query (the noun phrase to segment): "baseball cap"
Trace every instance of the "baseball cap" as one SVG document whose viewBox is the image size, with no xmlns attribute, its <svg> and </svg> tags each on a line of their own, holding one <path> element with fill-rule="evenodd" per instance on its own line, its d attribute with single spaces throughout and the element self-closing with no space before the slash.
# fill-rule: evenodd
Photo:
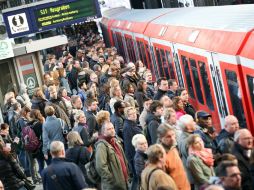
<svg viewBox="0 0 254 190">
<path fill-rule="evenodd" d="M 198 111 L 196 116 L 198 117 L 196 118 L 203 118 L 212 117 L 211 114 L 208 113 L 202 110 L 201 110 L 199 111 Z"/>
</svg>

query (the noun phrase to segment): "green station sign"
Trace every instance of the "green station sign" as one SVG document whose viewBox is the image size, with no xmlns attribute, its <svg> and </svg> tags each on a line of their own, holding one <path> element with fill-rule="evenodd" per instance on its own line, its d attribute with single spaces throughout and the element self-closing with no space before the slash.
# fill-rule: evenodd
<svg viewBox="0 0 254 190">
<path fill-rule="evenodd" d="M 61 24 L 66 22 L 78 20 L 84 18 L 87 20 L 96 18 L 97 12 L 96 5 L 93 0 L 78 0 L 76 1 L 70 2 L 66 2 L 62 4 L 54 6 L 47 7 L 43 7 L 39 9 L 34 9 L 35 19 L 36 17 L 37 28 L 41 29 L 45 27 L 49 27 L 55 25 Z"/>
</svg>

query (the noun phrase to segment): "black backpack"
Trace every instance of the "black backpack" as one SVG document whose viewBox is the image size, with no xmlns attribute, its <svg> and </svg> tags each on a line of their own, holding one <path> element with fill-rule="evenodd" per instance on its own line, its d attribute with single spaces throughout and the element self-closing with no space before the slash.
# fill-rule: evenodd
<svg viewBox="0 0 254 190">
<path fill-rule="evenodd" d="M 85 164 L 86 173 L 87 177 L 91 183 L 92 182 L 94 184 L 98 184 L 100 181 L 100 176 L 97 171 L 96 168 L 96 164 L 95 153 L 96 155 L 95 149 L 94 149 L 90 158 L 90 161 L 89 162 Z"/>
</svg>

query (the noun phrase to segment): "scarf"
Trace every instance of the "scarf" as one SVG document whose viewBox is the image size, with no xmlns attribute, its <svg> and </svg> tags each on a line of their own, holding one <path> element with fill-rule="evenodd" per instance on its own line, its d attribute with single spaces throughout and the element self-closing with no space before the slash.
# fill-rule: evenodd
<svg viewBox="0 0 254 190">
<path fill-rule="evenodd" d="M 212 151 L 211 149 L 205 148 L 204 149 L 200 151 L 194 150 L 191 148 L 189 150 L 189 155 L 194 155 L 200 158 L 207 166 L 212 167 L 214 165 L 214 161 Z"/>
<path fill-rule="evenodd" d="M 105 140 L 112 146 L 115 151 L 116 155 L 118 158 L 120 162 L 121 167 L 126 183 L 128 179 L 128 174 L 127 167 L 125 163 L 125 160 L 120 148 L 118 143 L 116 143 L 116 141 L 114 137 L 109 137 L 101 136 L 100 139 L 104 139 Z"/>
</svg>

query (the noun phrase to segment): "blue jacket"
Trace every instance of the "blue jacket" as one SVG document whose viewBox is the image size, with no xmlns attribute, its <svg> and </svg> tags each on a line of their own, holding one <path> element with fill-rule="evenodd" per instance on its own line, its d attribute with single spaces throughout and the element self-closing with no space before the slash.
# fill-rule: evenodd
<svg viewBox="0 0 254 190">
<path fill-rule="evenodd" d="M 129 162 L 133 160 L 134 160 L 135 153 L 135 149 L 133 145 L 132 144 L 132 140 L 133 136 L 137 134 L 141 134 L 142 132 L 142 131 L 141 127 L 138 126 L 136 122 L 129 120 L 126 119 L 124 122 L 123 132 L 124 148 L 126 157 Z"/>
<path fill-rule="evenodd" d="M 71 162 L 68 162 L 67 159 L 63 158 L 53 158 L 51 164 L 46 168 L 42 171 L 43 189 L 46 190 L 54 190 L 58 189 L 63 190 L 80 190 L 86 188 L 87 186 L 86 182 L 81 170 L 80 169 L 77 165 Z M 55 175 L 57 180 L 53 180 L 51 176 L 52 176 Z M 50 168 L 52 169 L 50 172 Z"/>
<path fill-rule="evenodd" d="M 117 136 L 118 136 L 123 139 L 123 126 L 124 120 L 123 116 L 119 116 L 115 113 L 112 115 L 111 115 L 110 119 L 112 123 L 114 126 Z"/>
<path fill-rule="evenodd" d="M 46 119 L 45 123 L 43 125 L 43 153 L 46 154 L 49 149 L 49 147 L 52 141 L 60 141 L 64 143 L 65 143 L 65 139 L 64 138 L 62 129 L 62 125 L 60 121 L 61 119 L 54 116 L 48 116 Z M 63 120 L 62 121 L 64 124 Z"/>
</svg>

